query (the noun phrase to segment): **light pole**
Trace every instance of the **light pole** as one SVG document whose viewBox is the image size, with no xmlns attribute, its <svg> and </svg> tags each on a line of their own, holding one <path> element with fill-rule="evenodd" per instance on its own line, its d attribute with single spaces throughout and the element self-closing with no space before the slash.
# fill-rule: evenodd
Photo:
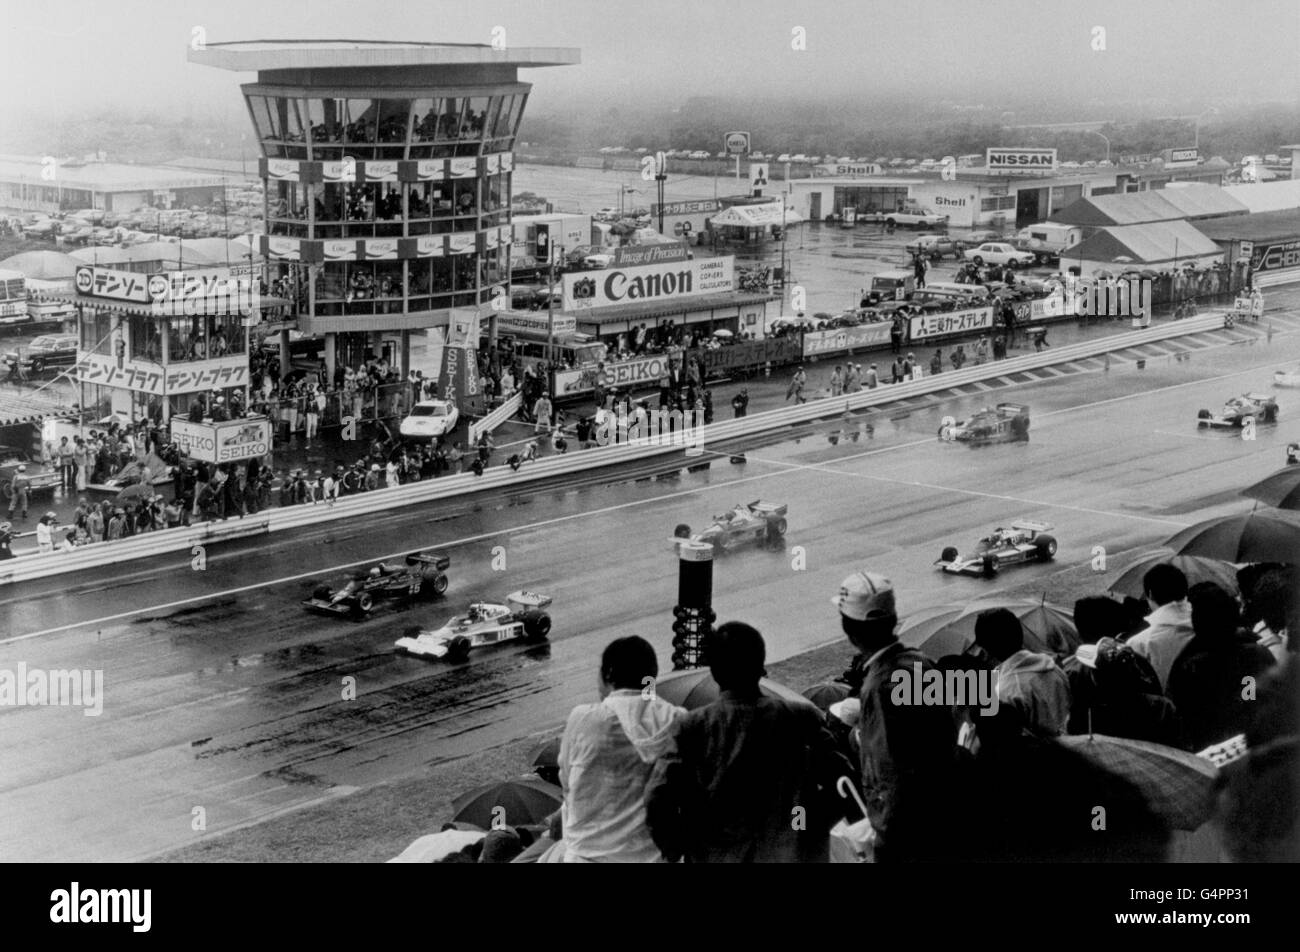
<svg viewBox="0 0 1300 952">
<path fill-rule="evenodd" d="M 1111 144 L 1108 137 L 1096 130 L 1087 130 L 1087 131 L 1100 137 L 1106 142 L 1106 161 L 1110 161 L 1111 155 Z"/>
<path fill-rule="evenodd" d="M 640 191 L 629 186 L 624 185 L 620 187 L 619 200 L 619 207 L 620 219 L 624 214 L 624 195 L 627 194 L 636 193 Z"/>
</svg>

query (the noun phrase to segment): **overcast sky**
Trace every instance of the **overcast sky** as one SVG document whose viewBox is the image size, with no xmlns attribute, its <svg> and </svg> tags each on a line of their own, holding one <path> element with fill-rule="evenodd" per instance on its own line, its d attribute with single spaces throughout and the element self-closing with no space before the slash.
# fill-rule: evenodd
<svg viewBox="0 0 1300 952">
<path fill-rule="evenodd" d="M 1238 93 L 1251 99 L 1294 99 L 1300 89 L 1300 4 L 1293 0 L 1140 0 L 913 0 L 602 0 L 518 0 L 514 2 L 413 0 L 7 0 L 1 25 L 5 47 L 0 53 L 4 109 L 41 110 L 55 119 L 72 107 L 144 104 L 182 110 L 241 109 L 237 85 L 253 77 L 186 63 L 185 51 L 196 26 L 213 42 L 242 39 L 324 37 L 489 42 L 493 26 L 504 26 L 509 46 L 577 46 L 582 65 L 522 71 L 535 86 L 534 108 L 546 111 L 580 95 L 604 104 L 661 96 L 673 102 L 698 94 L 876 95 L 906 89 L 923 96 L 964 98 L 989 105 L 1035 93 L 1065 101 L 1218 98 Z M 806 51 L 790 48 L 796 26 L 806 31 Z M 1104 28 L 1105 50 L 1093 50 L 1094 27 Z"/>
</svg>

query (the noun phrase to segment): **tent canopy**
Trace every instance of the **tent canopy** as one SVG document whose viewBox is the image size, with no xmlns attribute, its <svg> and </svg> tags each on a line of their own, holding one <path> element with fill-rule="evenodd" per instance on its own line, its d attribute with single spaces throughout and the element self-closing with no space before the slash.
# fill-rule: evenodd
<svg viewBox="0 0 1300 952">
<path fill-rule="evenodd" d="M 10 257 L 0 262 L 0 267 L 20 272 L 28 279 L 55 280 L 72 278 L 81 262 L 62 252 L 44 250 L 24 252 Z"/>
<path fill-rule="evenodd" d="M 1171 261 L 1176 258 L 1189 259 L 1221 252 L 1216 244 L 1185 221 L 1169 221 L 1156 223 L 1103 228 L 1085 240 L 1061 253 L 1062 263 L 1079 258 L 1093 261 L 1112 262 L 1119 257 L 1126 257 L 1137 263 L 1161 263 Z"/>
<path fill-rule="evenodd" d="M 782 209 L 780 202 L 759 204 L 732 206 L 711 218 L 711 223 L 715 228 L 724 226 L 754 228 L 798 224 L 804 219 L 796 212 L 791 209 Z"/>
</svg>

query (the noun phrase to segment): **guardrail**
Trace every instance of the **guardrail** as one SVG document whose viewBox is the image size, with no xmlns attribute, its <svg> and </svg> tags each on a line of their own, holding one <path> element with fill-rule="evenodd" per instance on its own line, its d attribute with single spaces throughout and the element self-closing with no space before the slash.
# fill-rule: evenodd
<svg viewBox="0 0 1300 952">
<path fill-rule="evenodd" d="M 475 445 L 482 433 L 486 431 L 490 432 L 514 415 L 522 405 L 522 392 L 516 392 L 499 407 L 477 421 L 470 424 L 468 434 L 468 439 L 471 446 Z"/>
<path fill-rule="evenodd" d="M 96 543 L 68 552 L 26 555 L 0 563 L 0 585 L 139 559 L 231 539 L 280 531 L 480 492 L 511 488 L 525 491 L 530 483 L 661 455 L 681 454 L 684 465 L 694 465 L 699 459 L 678 434 L 669 434 L 652 441 L 616 444 L 542 458 L 525 464 L 517 471 L 506 465 L 490 466 L 481 476 L 465 473 L 343 497 L 332 504 L 299 505 L 267 510 L 251 516 L 150 533 L 110 543 Z M 846 412 L 939 392 L 958 386 L 1222 327 L 1222 311 L 974 366 L 854 393 L 716 422 L 692 431 L 695 445 L 732 440 L 823 419 Z"/>
</svg>

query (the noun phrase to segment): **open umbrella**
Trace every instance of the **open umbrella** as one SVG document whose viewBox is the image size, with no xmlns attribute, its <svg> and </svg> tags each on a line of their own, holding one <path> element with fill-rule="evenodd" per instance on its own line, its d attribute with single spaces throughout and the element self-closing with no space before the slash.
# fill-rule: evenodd
<svg viewBox="0 0 1300 952">
<path fill-rule="evenodd" d="M 723 329 L 719 329 L 713 332 L 712 336 L 716 338 L 730 338 L 734 336 L 733 332 L 724 328 Z"/>
<path fill-rule="evenodd" d="M 945 620 L 943 613 L 953 609 L 935 610 L 936 614 L 918 622 L 914 628 L 905 628 L 900 633 L 900 639 L 933 659 L 964 652 L 975 641 L 975 627 L 980 611 L 1004 607 L 1020 619 L 1024 632 L 1026 650 L 1059 655 L 1073 653 L 1079 642 L 1071 611 L 1042 599 L 1019 599 L 994 596 L 974 601 Z"/>
<path fill-rule="evenodd" d="M 708 705 L 719 698 L 720 691 L 708 668 L 696 668 L 662 674 L 654 683 L 657 696 L 673 704 L 692 710 Z M 811 701 L 784 685 L 763 677 L 760 681 L 760 690 L 764 695 L 813 706 Z"/>
<path fill-rule="evenodd" d="M 1280 510 L 1265 509 L 1205 520 L 1178 532 L 1163 544 L 1181 555 L 1195 555 L 1237 563 L 1256 562 L 1300 563 L 1300 519 Z"/>
<path fill-rule="evenodd" d="M 943 605 L 921 611 L 908 616 L 903 622 L 898 633 L 900 640 L 909 647 L 919 648 L 923 645 L 929 645 L 925 652 L 935 659 L 951 654 L 960 654 L 973 639 L 973 628 L 969 633 L 952 627 L 952 623 L 965 610 L 965 606 Z"/>
<path fill-rule="evenodd" d="M 1258 500 L 1268 506 L 1280 509 L 1300 510 L 1300 467 L 1291 466 L 1280 470 L 1243 490 L 1241 495 Z"/>
<path fill-rule="evenodd" d="M 557 737 L 536 746 L 530 754 L 530 762 L 534 773 L 546 783 L 559 786 L 559 768 L 558 759 L 561 742 L 561 738 Z"/>
<path fill-rule="evenodd" d="M 143 482 L 130 485 L 120 491 L 114 499 L 114 505 L 122 505 L 135 499 L 151 499 L 154 494 L 154 487 L 148 483 Z"/>
<path fill-rule="evenodd" d="M 848 698 L 850 693 L 849 686 L 842 682 L 829 681 L 816 684 L 802 692 L 802 696 L 824 712 L 829 710 L 832 705 Z"/>
<path fill-rule="evenodd" d="M 1162 817 L 1175 829 L 1195 830 L 1210 818 L 1215 802 L 1214 784 L 1219 770 L 1210 760 L 1179 749 L 1149 742 L 1103 735 L 1067 735 L 1057 739 L 1059 743 L 1077 752 L 1104 769 L 1131 782 L 1144 794 L 1153 812 Z"/>
<path fill-rule="evenodd" d="M 511 780 L 486 785 L 459 796 L 453 802 L 454 822 L 471 823 L 486 829 L 502 824 L 513 826 L 539 823 L 561 806 L 561 792 L 552 785 L 536 780 Z"/>
<path fill-rule="evenodd" d="M 1120 595 L 1142 598 L 1144 594 L 1143 576 L 1156 564 L 1169 563 L 1181 570 L 1187 578 L 1189 585 L 1205 582 L 1213 582 L 1234 596 L 1238 591 L 1235 565 L 1222 560 L 1197 556 L 1175 555 L 1168 549 L 1159 549 L 1140 558 L 1130 566 L 1109 586 L 1109 590 Z"/>
</svg>

